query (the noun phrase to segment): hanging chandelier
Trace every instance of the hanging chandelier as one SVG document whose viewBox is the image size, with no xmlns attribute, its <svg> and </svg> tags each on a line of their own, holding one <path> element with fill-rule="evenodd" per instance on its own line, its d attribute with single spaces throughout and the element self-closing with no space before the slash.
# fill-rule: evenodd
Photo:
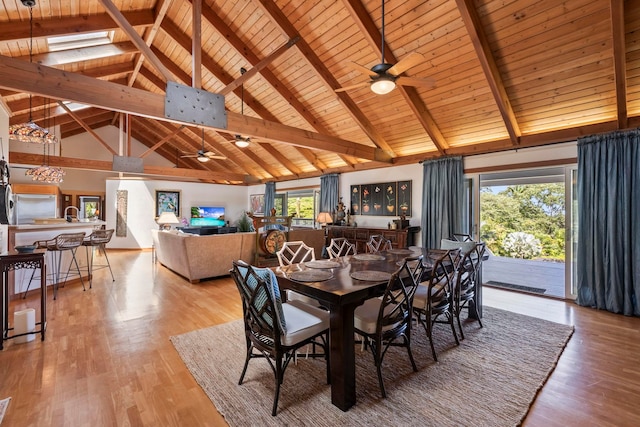
<svg viewBox="0 0 640 427">
<path fill-rule="evenodd" d="M 32 117 L 32 95 L 29 93 L 29 118 L 28 122 L 10 126 L 9 129 L 9 139 L 21 142 L 45 144 L 54 144 L 58 142 L 57 138 L 46 129 L 43 128 L 34 123 Z M 23 4 L 29 7 L 30 21 L 30 30 L 29 55 L 30 63 L 32 63 L 33 49 L 33 6 L 35 6 L 35 0 L 24 0 Z"/>
<path fill-rule="evenodd" d="M 64 170 L 58 167 L 54 167 L 46 165 L 41 166 L 30 169 L 25 172 L 25 175 L 32 176 L 32 180 L 35 181 L 47 183 L 59 183 L 63 182 L 63 177 L 65 174 Z"/>
<path fill-rule="evenodd" d="M 48 183 L 59 183 L 63 182 L 63 176 L 66 174 L 62 168 L 49 166 L 49 153 L 51 145 L 49 144 L 43 144 L 43 165 L 29 169 L 25 173 L 26 176 L 31 176 L 33 181 Z M 45 110 L 45 125 L 48 125 L 48 108 L 49 103 L 47 102 Z"/>
</svg>

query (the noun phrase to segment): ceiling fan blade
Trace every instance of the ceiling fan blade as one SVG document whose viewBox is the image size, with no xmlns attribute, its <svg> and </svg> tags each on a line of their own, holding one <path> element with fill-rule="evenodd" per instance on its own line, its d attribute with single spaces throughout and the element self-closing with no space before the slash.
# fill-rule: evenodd
<svg viewBox="0 0 640 427">
<path fill-rule="evenodd" d="M 339 88 L 334 91 L 337 92 L 341 92 L 353 89 L 361 88 L 362 87 L 369 86 L 370 84 L 370 82 L 363 82 L 361 83 L 360 83 L 352 85 Z"/>
<path fill-rule="evenodd" d="M 347 63 L 350 67 L 367 75 L 372 77 L 376 77 L 378 74 L 371 70 L 365 67 L 354 62 L 351 61 Z"/>
<path fill-rule="evenodd" d="M 208 151 L 204 153 L 204 156 L 209 158 L 212 159 L 218 159 L 222 160 L 227 158 L 210 151 Z"/>
<path fill-rule="evenodd" d="M 424 56 L 416 52 L 413 52 L 402 59 L 396 64 L 390 68 L 387 72 L 392 75 L 397 76 L 412 67 L 419 64 L 425 60 Z"/>
<path fill-rule="evenodd" d="M 401 76 L 396 79 L 396 83 L 399 85 L 408 86 L 413 86 L 430 89 L 436 87 L 435 79 L 431 78 L 422 78 Z"/>
</svg>

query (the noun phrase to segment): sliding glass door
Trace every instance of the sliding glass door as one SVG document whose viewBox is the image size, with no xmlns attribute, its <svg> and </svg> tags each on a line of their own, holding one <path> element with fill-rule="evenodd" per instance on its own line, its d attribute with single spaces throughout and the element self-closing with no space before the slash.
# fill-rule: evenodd
<svg viewBox="0 0 640 427">
<path fill-rule="evenodd" d="M 472 235 L 487 243 L 490 255 L 483 265 L 482 278 L 485 285 L 560 298 L 575 298 L 573 251 L 577 248 L 574 213 L 576 209 L 575 190 L 575 168 L 569 167 L 546 168 L 481 174 L 469 180 L 467 187 L 469 220 L 466 227 Z"/>
</svg>

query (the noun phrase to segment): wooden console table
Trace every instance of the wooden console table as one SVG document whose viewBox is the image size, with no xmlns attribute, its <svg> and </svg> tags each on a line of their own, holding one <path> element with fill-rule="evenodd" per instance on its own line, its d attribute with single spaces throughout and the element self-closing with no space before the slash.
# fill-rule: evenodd
<svg viewBox="0 0 640 427">
<path fill-rule="evenodd" d="M 358 253 L 362 253 L 366 252 L 366 245 L 371 235 L 382 235 L 391 241 L 393 248 L 406 248 L 410 246 L 416 245 L 415 238 L 415 234 L 420 231 L 420 227 L 410 227 L 403 229 L 370 228 L 343 226 L 327 226 L 327 235 L 328 241 L 333 238 L 339 238 L 343 237 L 348 239 L 350 243 L 355 244 Z"/>
<path fill-rule="evenodd" d="M 36 250 L 35 252 L 29 253 L 19 253 L 15 251 L 0 255 L 0 271 L 2 279 L 0 290 L 2 304 L 1 323 L 2 336 L 0 338 L 0 350 L 3 349 L 4 340 L 33 333 L 40 333 L 42 342 L 45 338 L 46 324 L 46 309 L 47 289 L 45 280 L 46 276 L 46 268 L 44 256 L 46 252 L 45 250 Z M 13 329 L 9 327 L 9 272 L 23 268 L 28 269 L 40 269 L 40 294 L 41 292 L 40 321 L 35 324 L 41 327 L 34 331 L 11 335 L 8 333 Z"/>
</svg>

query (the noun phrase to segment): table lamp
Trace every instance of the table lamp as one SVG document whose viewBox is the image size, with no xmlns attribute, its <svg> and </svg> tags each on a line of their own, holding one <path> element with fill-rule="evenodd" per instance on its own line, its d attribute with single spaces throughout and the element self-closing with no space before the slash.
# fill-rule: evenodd
<svg viewBox="0 0 640 427">
<path fill-rule="evenodd" d="M 167 230 L 171 229 L 171 224 L 180 224 L 180 222 L 176 216 L 173 212 L 162 212 L 160 216 L 158 217 L 156 221 L 159 225 L 160 230 Z"/>
<path fill-rule="evenodd" d="M 330 213 L 326 212 L 320 212 L 316 219 L 317 223 L 321 224 L 321 227 L 325 227 L 328 223 L 332 223 L 333 219 Z"/>
</svg>

